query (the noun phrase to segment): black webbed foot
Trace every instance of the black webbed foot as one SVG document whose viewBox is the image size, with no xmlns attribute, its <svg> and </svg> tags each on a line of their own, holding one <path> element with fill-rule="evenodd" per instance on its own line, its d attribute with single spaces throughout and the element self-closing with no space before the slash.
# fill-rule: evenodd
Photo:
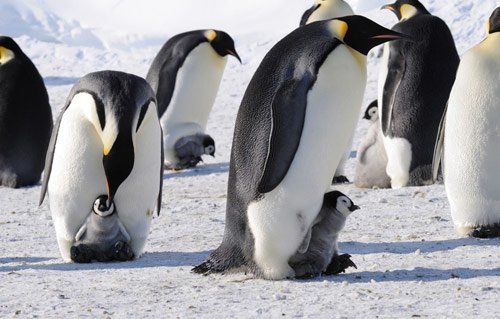
<svg viewBox="0 0 500 319">
<path fill-rule="evenodd" d="M 110 250 L 107 255 L 107 259 L 113 261 L 129 261 L 134 259 L 134 254 L 129 244 L 123 241 L 119 241 L 115 243 L 115 244 Z"/>
<path fill-rule="evenodd" d="M 350 259 L 351 255 L 347 254 L 344 254 L 340 255 L 335 255 L 333 256 L 331 261 L 324 273 L 326 275 L 336 275 L 342 273 L 344 273 L 347 268 L 352 267 L 357 268 L 356 264 Z"/>
<path fill-rule="evenodd" d="M 94 253 L 88 246 L 81 244 L 77 246 L 72 246 L 70 250 L 70 259 L 76 263 L 91 263 L 95 256 L 94 257 Z"/>
<path fill-rule="evenodd" d="M 479 227 L 472 231 L 471 236 L 477 238 L 485 239 L 492 238 L 500 237 L 500 224 L 493 224 L 495 225 L 487 226 L 483 226 Z"/>
<path fill-rule="evenodd" d="M 335 176 L 332 181 L 332 184 L 343 184 L 350 183 L 349 179 L 345 176 L 341 175 L 339 176 Z"/>
</svg>

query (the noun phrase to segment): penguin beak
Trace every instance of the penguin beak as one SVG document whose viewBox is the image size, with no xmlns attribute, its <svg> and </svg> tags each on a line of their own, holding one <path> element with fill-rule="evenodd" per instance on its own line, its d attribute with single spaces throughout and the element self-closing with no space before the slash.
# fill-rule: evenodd
<svg viewBox="0 0 500 319">
<path fill-rule="evenodd" d="M 396 40 L 400 39 L 413 40 L 410 36 L 400 33 L 391 30 L 387 30 L 390 31 L 384 34 L 381 34 L 370 37 L 370 39 L 381 40 Z"/>
<path fill-rule="evenodd" d="M 109 208 L 119 187 L 130 174 L 133 168 L 134 162 L 134 153 L 132 137 L 119 133 L 111 149 L 104 149 L 103 156 L 103 165 L 105 173 L 106 182 L 108 194 L 108 206 Z"/>
<path fill-rule="evenodd" d="M 227 53 L 230 55 L 235 56 L 233 57 L 237 58 L 240 63 L 241 65 L 242 63 L 242 61 L 240 57 L 236 51 L 234 50 L 235 51 L 227 49 Z"/>
<path fill-rule="evenodd" d="M 385 5 L 380 8 L 382 10 L 386 9 L 391 11 L 395 12 L 397 11 L 394 5 L 395 4 L 387 4 L 389 5 Z"/>
<path fill-rule="evenodd" d="M 360 209 L 360 207 L 356 205 L 352 205 L 349 209 L 352 213 L 353 212 Z"/>
</svg>

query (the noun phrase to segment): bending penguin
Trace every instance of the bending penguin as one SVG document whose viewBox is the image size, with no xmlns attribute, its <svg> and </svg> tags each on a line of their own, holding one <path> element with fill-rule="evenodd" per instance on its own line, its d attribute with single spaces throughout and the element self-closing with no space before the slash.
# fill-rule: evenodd
<svg viewBox="0 0 500 319">
<path fill-rule="evenodd" d="M 498 132 L 498 124 L 500 120 L 500 57 L 498 53 L 500 49 L 500 6 L 491 15 L 488 25 L 488 34 L 486 39 L 465 53 L 459 67 L 455 83 L 451 92 L 446 112 L 441 125 L 434 160 L 434 178 L 437 178 L 439 163 L 443 163 L 444 181 L 454 224 L 460 234 L 483 238 L 500 237 L 500 186 L 498 172 L 498 164 L 500 160 L 500 136 Z"/>
<path fill-rule="evenodd" d="M 349 267 L 357 267 L 347 254 L 339 255 L 338 241 L 338 237 L 345 225 L 347 217 L 353 212 L 361 208 L 354 204 L 350 198 L 337 190 L 324 194 L 323 205 L 319 213 L 305 237 L 297 253 L 290 258 L 289 263 L 295 273 L 295 278 L 310 278 L 318 276 L 322 274 L 329 275 L 338 274 L 345 271 Z"/>
<path fill-rule="evenodd" d="M 300 26 L 314 22 L 324 20 L 345 16 L 354 15 L 354 12 L 348 3 L 342 0 L 315 0 L 315 4 L 303 14 L 300 24 Z M 331 183 L 348 183 L 349 181 L 344 174 L 344 170 L 345 164 L 351 156 L 351 152 L 352 140 L 355 134 L 353 134 L 347 148 L 344 156 L 335 170 L 334 177 Z"/>
<path fill-rule="evenodd" d="M 269 279 L 280 279 L 295 275 L 288 263 L 290 257 L 296 253 L 322 206 L 324 194 L 329 191 L 331 175 L 341 158 L 356 125 L 366 83 L 366 55 L 371 48 L 390 40 L 401 38 L 401 34 L 384 28 L 366 18 L 359 16 L 350 16 L 331 20 L 316 22 L 297 29 L 276 44 L 265 57 L 251 80 L 242 101 L 237 117 L 231 155 L 227 202 L 225 235 L 222 243 L 209 257 L 207 261 L 194 268 L 194 272 L 206 274 L 244 267 L 259 276 Z M 333 137 L 337 147 L 329 147 Z"/>
<path fill-rule="evenodd" d="M 155 58 L 148 72 L 146 79 L 156 93 L 158 104 L 158 112 L 163 130 L 164 138 L 165 162 L 166 168 L 176 170 L 188 168 L 196 166 L 201 160 L 202 155 L 215 155 L 215 142 L 205 131 L 209 114 L 213 106 L 227 61 L 227 55 L 231 55 L 241 60 L 235 49 L 233 40 L 227 33 L 217 30 L 197 30 L 176 35 L 166 42 Z"/>
<path fill-rule="evenodd" d="M 379 80 L 379 100 L 381 125 L 388 162 L 386 170 L 391 180 L 391 186 L 396 189 L 407 186 L 418 186 L 433 183 L 431 170 L 434 146 L 440 121 L 454 81 L 459 62 L 459 58 L 451 32 L 443 20 L 430 14 L 418 0 L 399 0 L 392 4 L 381 7 L 393 11 L 401 21 L 392 29 L 410 36 L 416 41 L 399 41 L 385 45 Z"/>
<path fill-rule="evenodd" d="M 155 102 L 154 92 L 144 79 L 130 74 L 112 71 L 103 71 L 86 75 L 75 84 L 57 121 L 48 152 L 40 201 L 42 203 L 47 191 L 49 195 L 50 205 L 60 251 L 65 260 L 82 261 L 82 257 L 73 248 L 83 233 L 78 234 L 92 212 L 92 208 L 96 200 L 106 195 L 105 207 L 99 206 L 102 212 L 117 210 L 112 215 L 120 221 L 112 223 L 114 230 L 109 230 L 109 236 L 105 236 L 96 231 L 87 233 L 85 239 L 95 244 L 100 241 L 100 247 L 117 244 L 113 242 L 101 242 L 105 239 L 116 240 L 111 231 L 122 232 L 124 228 L 129 238 L 122 250 L 130 249 L 134 257 L 139 257 L 142 253 L 149 231 L 155 205 L 159 214 L 161 206 L 161 193 L 163 177 L 162 152 L 162 135 Z M 100 240 L 89 238 L 91 234 L 99 235 Z M 103 253 L 99 250 L 96 254 Z"/>
<path fill-rule="evenodd" d="M 0 180 L 0 186 L 5 186 L 15 188 L 33 185 L 39 182 L 44 166 L 46 154 L 53 125 L 52 114 L 48 95 L 42 78 L 34 65 L 12 38 L 0 35 Z"/>
<path fill-rule="evenodd" d="M 378 104 L 376 99 L 367 108 L 363 118 L 371 122 L 368 132 L 364 140 L 357 150 L 357 162 L 354 183 L 358 188 L 371 188 L 375 187 L 382 188 L 388 188 L 391 186 L 389 176 L 386 174 L 387 158 L 383 140 L 383 135 L 380 126 L 378 111 Z"/>
<path fill-rule="evenodd" d="M 301 18 L 300 25 L 301 26 L 314 22 L 324 20 L 345 16 L 354 15 L 354 12 L 350 6 L 346 1 L 342 0 L 315 0 L 314 5 L 309 9 L 305 11 Z"/>
</svg>

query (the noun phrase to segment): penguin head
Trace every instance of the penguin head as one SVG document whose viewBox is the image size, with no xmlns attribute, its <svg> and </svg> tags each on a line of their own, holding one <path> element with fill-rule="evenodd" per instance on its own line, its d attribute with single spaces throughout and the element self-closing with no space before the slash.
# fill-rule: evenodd
<svg viewBox="0 0 500 319">
<path fill-rule="evenodd" d="M 324 200 L 328 205 L 332 206 L 339 212 L 346 217 L 347 217 L 353 212 L 361 208 L 354 204 L 351 199 L 341 192 L 339 191 L 332 191 L 324 195 Z"/>
<path fill-rule="evenodd" d="M 22 52 L 20 48 L 17 44 L 12 38 L 5 36 L 0 36 L 0 66 L 3 65 L 17 57 L 22 55 Z"/>
<path fill-rule="evenodd" d="M 216 52 L 222 57 L 229 55 L 231 55 L 238 59 L 241 64 L 241 59 L 236 51 L 233 39 L 225 32 L 217 30 L 207 30 L 204 34 L 208 41 Z"/>
<path fill-rule="evenodd" d="M 378 104 L 377 100 L 376 100 L 371 103 L 370 103 L 365 112 L 363 119 L 370 120 L 368 121 L 374 122 L 378 120 Z"/>
<path fill-rule="evenodd" d="M 409 37 L 405 35 L 383 27 L 371 20 L 365 17 L 356 15 L 338 18 L 328 21 L 332 35 L 348 46 L 366 56 L 372 48 L 376 46 L 392 40 L 395 40 Z"/>
<path fill-rule="evenodd" d="M 500 7 L 499 7 L 495 9 L 489 19 L 488 24 L 488 34 L 492 34 L 495 33 L 500 32 Z"/>
<path fill-rule="evenodd" d="M 398 0 L 392 4 L 385 5 L 380 9 L 387 9 L 395 13 L 397 17 L 400 21 L 409 19 L 414 16 L 418 14 L 429 14 L 426 8 L 417 0 Z"/>
<path fill-rule="evenodd" d="M 89 138 L 97 143 L 102 150 L 102 162 L 105 174 L 104 178 L 106 183 L 108 194 L 107 199 L 109 208 L 119 187 L 130 174 L 134 166 L 135 156 L 149 156 L 149 154 L 136 154 L 134 148 L 136 136 L 140 132 L 142 127 L 148 124 L 157 117 L 156 102 L 153 90 L 145 80 L 137 76 L 121 72 L 111 71 L 103 71 L 88 74 L 78 81 L 73 88 L 68 99 L 67 105 L 75 103 L 75 107 L 82 108 L 82 115 L 94 126 L 96 139 Z"/>
<path fill-rule="evenodd" d="M 215 157 L 215 142 L 212 137 L 208 136 L 210 135 L 205 135 L 203 139 L 203 145 L 205 152 L 206 155 L 210 155 L 213 157 Z"/>
<path fill-rule="evenodd" d="M 112 202 L 108 205 L 107 200 L 108 202 L 108 196 L 106 195 L 102 195 L 98 197 L 94 203 L 93 208 L 93 213 L 94 213 L 102 217 L 106 217 L 112 215 L 115 211 L 114 203 Z"/>
</svg>

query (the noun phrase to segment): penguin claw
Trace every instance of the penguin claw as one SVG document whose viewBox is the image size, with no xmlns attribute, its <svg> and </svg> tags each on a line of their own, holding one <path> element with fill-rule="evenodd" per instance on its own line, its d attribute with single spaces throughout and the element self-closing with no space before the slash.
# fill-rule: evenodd
<svg viewBox="0 0 500 319">
<path fill-rule="evenodd" d="M 350 183 L 349 179 L 345 176 L 341 175 L 339 176 L 335 176 L 332 181 L 332 184 L 343 184 Z"/>
<path fill-rule="evenodd" d="M 345 270 L 350 267 L 353 267 L 357 269 L 357 267 L 355 263 L 350 259 L 352 256 L 348 254 L 345 254 L 341 255 L 335 255 L 332 259 L 330 263 L 324 273 L 326 275 L 336 275 L 341 273 L 345 273 Z"/>
<path fill-rule="evenodd" d="M 471 236 L 475 238 L 479 238 L 483 239 L 494 238 L 500 237 L 500 223 L 489 226 L 482 226 L 477 228 L 472 231 Z"/>
<path fill-rule="evenodd" d="M 209 275 L 212 272 L 211 267 L 212 269 L 210 261 L 206 261 L 201 264 L 191 269 L 192 272 L 198 274 L 205 275 L 205 276 Z"/>
</svg>

